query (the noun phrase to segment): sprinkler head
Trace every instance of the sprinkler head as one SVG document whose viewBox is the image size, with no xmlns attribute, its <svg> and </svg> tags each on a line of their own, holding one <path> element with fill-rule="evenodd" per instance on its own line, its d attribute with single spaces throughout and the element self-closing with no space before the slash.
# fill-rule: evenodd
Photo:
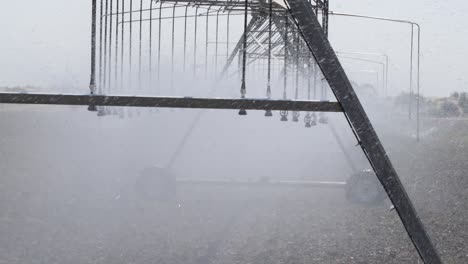
<svg viewBox="0 0 468 264">
<path fill-rule="evenodd" d="M 105 110 L 104 112 L 104 108 L 100 107 L 97 111 L 97 115 L 98 117 L 102 117 L 106 115 Z"/>
<path fill-rule="evenodd" d="M 241 109 L 239 112 L 239 115 L 243 116 L 247 115 L 247 111 L 245 109 Z"/>
<path fill-rule="evenodd" d="M 286 111 L 280 111 L 281 118 L 280 120 L 284 122 L 287 121 L 288 121 L 287 115 L 288 117 L 288 112 Z"/>
<path fill-rule="evenodd" d="M 328 124 L 328 117 L 323 115 L 319 117 L 319 123 L 324 124 Z"/>
<path fill-rule="evenodd" d="M 311 124 L 312 118 L 310 113 L 307 113 L 304 118 L 305 126 L 306 128 L 310 128 L 311 126 Z"/>
<path fill-rule="evenodd" d="M 298 122 L 299 120 L 299 116 L 300 116 L 299 112 L 293 112 L 293 117 L 292 121 L 294 122 Z"/>
<path fill-rule="evenodd" d="M 273 115 L 271 110 L 266 110 L 265 115 L 265 117 L 272 117 Z"/>
<path fill-rule="evenodd" d="M 107 106 L 106 108 L 105 106 L 104 111 L 106 115 L 111 115 L 112 113 L 111 112 L 111 108 L 110 110 Z"/>
<path fill-rule="evenodd" d="M 387 196 L 383 188 L 377 178 L 375 174 L 372 170 L 363 170 L 352 175 L 347 179 L 345 187 L 346 198 L 351 202 L 367 206 L 373 206 L 380 205 L 383 203 Z"/>
<path fill-rule="evenodd" d="M 88 111 L 92 111 L 93 112 L 97 111 L 97 107 L 94 105 L 89 105 L 88 107 Z"/>
</svg>

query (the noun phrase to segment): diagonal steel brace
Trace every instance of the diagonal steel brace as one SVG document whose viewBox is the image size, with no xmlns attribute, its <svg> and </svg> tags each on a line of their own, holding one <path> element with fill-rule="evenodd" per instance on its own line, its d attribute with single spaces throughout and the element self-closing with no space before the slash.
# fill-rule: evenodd
<svg viewBox="0 0 468 264">
<path fill-rule="evenodd" d="M 422 260 L 427 264 L 437 264 L 442 263 L 441 259 L 413 205 L 390 160 L 356 94 L 349 80 L 323 30 L 310 4 L 305 0 L 285 0 L 291 13 L 309 48 L 313 54 L 317 62 L 329 84 L 336 98 L 343 108 L 345 115 L 371 165 L 375 171 L 379 180 L 383 186 L 394 205 L 397 212 L 409 236 L 417 250 Z"/>
</svg>

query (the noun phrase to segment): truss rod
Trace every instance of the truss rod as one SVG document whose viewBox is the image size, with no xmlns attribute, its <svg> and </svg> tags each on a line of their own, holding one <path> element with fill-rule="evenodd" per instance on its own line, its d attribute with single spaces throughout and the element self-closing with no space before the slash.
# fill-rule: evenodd
<svg viewBox="0 0 468 264">
<path fill-rule="evenodd" d="M 241 108 L 251 110 L 274 110 L 299 111 L 343 112 L 339 103 L 333 102 L 287 100 L 244 99 L 197 98 L 185 97 L 149 97 L 127 96 L 81 95 L 40 94 L 0 93 L 0 103 L 7 104 L 33 104 L 56 105 L 80 105 L 134 107 L 184 108 L 211 109 L 230 109 L 237 110 Z"/>
<path fill-rule="evenodd" d="M 251 187 L 283 187 L 306 188 L 329 188 L 344 189 L 346 185 L 346 182 L 306 181 L 239 181 L 235 180 L 213 179 L 176 179 L 178 184 L 190 185 L 211 186 L 229 186 L 234 187 L 238 186 Z"/>
</svg>

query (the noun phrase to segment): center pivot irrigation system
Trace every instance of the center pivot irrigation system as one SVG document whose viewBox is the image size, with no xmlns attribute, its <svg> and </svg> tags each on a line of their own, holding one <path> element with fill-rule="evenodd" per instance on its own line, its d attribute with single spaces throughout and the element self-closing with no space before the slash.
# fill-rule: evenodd
<svg viewBox="0 0 468 264">
<path fill-rule="evenodd" d="M 124 118 L 132 107 L 168 108 L 229 109 L 239 110 L 239 115 L 247 115 L 247 110 L 263 110 L 269 119 L 274 115 L 272 111 L 280 111 L 280 121 L 288 121 L 290 111 L 293 122 L 298 122 L 303 111 L 305 128 L 330 123 L 324 112 L 343 112 L 365 155 L 399 215 L 406 230 L 424 263 L 437 264 L 442 262 L 359 100 L 328 39 L 328 0 L 252 0 L 248 1 L 236 0 L 92 0 L 91 63 L 90 95 L 30 94 L 0 93 L 0 103 L 17 104 L 83 105 L 100 116 L 117 114 Z M 175 158 L 200 117 L 200 111 L 167 167 L 171 168 Z M 336 101 L 328 101 L 330 89 Z M 336 186 L 341 184 L 324 182 L 320 185 Z M 192 183 L 210 184 L 214 182 L 207 180 Z M 233 91 L 238 94 L 238 99 L 230 99 Z M 283 182 L 279 184 L 297 185 L 297 182 Z"/>
</svg>

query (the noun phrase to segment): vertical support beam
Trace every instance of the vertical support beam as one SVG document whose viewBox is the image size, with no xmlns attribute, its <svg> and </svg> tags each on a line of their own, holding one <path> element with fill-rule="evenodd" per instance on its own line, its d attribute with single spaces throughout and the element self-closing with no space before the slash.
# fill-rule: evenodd
<svg viewBox="0 0 468 264">
<path fill-rule="evenodd" d="M 272 45 L 272 19 L 273 13 L 272 8 L 273 4 L 273 0 L 269 0 L 268 7 L 269 5 L 268 14 L 268 50 L 267 71 L 267 91 L 266 93 L 267 99 L 271 99 L 271 65 Z M 266 117 L 270 117 L 273 115 L 271 111 L 267 110 L 265 114 Z"/>
<path fill-rule="evenodd" d="M 409 93 L 408 110 L 408 117 L 410 121 L 412 118 L 412 110 L 413 90 L 413 64 L 414 44 L 414 28 L 412 24 L 411 26 L 411 37 L 410 42 L 411 40 L 410 49 L 410 89 Z"/>
<path fill-rule="evenodd" d="M 328 32 L 329 24 L 329 0 L 323 0 L 322 15 L 322 28 L 325 36 L 328 40 L 329 30 Z M 328 98 L 328 90 L 327 88 L 323 86 L 323 82 L 322 84 L 322 100 L 327 100 Z M 323 112 L 322 115 L 323 117 Z"/>
<path fill-rule="evenodd" d="M 100 87 L 100 94 L 104 94 L 106 93 L 107 81 L 107 58 L 108 54 L 107 50 L 108 28 L 108 0 L 105 0 L 105 8 L 104 15 L 105 19 L 104 24 L 104 39 L 103 58 L 104 64 L 103 66 L 102 87 Z"/>
<path fill-rule="evenodd" d="M 245 1 L 244 10 L 244 31 L 243 35 L 242 54 L 242 66 L 241 95 L 242 98 L 245 98 L 246 92 L 246 82 L 245 84 L 246 70 L 247 43 L 248 33 L 248 0 L 243 0 Z"/>
<path fill-rule="evenodd" d="M 241 83 L 241 87 L 240 91 L 242 99 L 246 98 L 246 70 L 247 50 L 248 28 L 248 0 L 243 0 L 245 1 L 244 10 L 244 31 L 243 35 L 242 56 L 242 72 Z M 240 109 L 239 111 L 239 115 L 247 115 L 247 113 L 245 109 Z"/>
<path fill-rule="evenodd" d="M 102 86 L 103 84 L 102 79 L 103 68 L 102 70 L 103 64 L 103 48 L 102 50 L 103 44 L 103 0 L 100 0 L 100 6 L 99 10 L 100 14 L 99 19 L 100 23 L 99 21 L 99 82 L 97 91 L 98 93 L 102 93 Z"/>
<path fill-rule="evenodd" d="M 220 8 L 217 12 L 216 17 L 216 25 L 215 42 L 215 67 L 214 71 L 215 77 L 218 73 L 218 55 L 219 37 L 219 13 L 221 10 Z"/>
<path fill-rule="evenodd" d="M 91 65 L 90 82 L 89 87 L 91 96 L 92 95 L 94 95 L 96 90 L 96 30 L 97 8 L 97 0 L 92 0 L 92 12 L 91 33 Z M 89 111 L 96 111 L 97 109 L 95 105 L 89 105 L 88 108 Z"/>
<path fill-rule="evenodd" d="M 128 75 L 129 87 L 133 86 L 132 85 L 132 39 L 133 33 L 132 35 L 133 19 L 133 2 L 134 1 L 130 0 L 129 7 L 129 22 L 130 20 L 129 27 L 129 43 L 128 58 L 129 64 L 128 62 L 129 68 L 129 77 Z"/>
<path fill-rule="evenodd" d="M 195 9 L 195 13 L 194 20 L 195 18 L 194 27 L 194 39 L 193 64 L 193 79 L 196 80 L 196 73 L 197 55 L 197 35 L 198 15 L 198 11 L 199 5 L 197 5 Z"/>
<path fill-rule="evenodd" d="M 171 48 L 171 91 L 174 92 L 174 61 L 175 43 L 175 15 L 177 2 L 175 2 L 173 7 L 172 14 L 172 29 Z"/>
<path fill-rule="evenodd" d="M 112 72 L 112 49 L 113 29 L 113 4 L 114 0 L 110 0 L 109 3 L 109 13 L 106 12 L 106 16 L 109 16 L 109 32 L 108 53 L 108 60 L 109 64 L 108 65 L 107 80 L 107 93 L 109 94 L 111 93 L 111 89 L 113 85 L 111 82 Z"/>
<path fill-rule="evenodd" d="M 143 17 L 142 19 L 143 13 L 143 0 L 140 0 L 139 19 L 139 50 L 138 69 L 138 88 L 141 92 L 142 86 L 142 80 L 141 82 L 142 74 L 142 33 Z"/>
<path fill-rule="evenodd" d="M 322 15 L 322 26 L 324 34 L 328 39 L 328 34 L 329 16 L 329 0 L 323 0 Z"/>
<path fill-rule="evenodd" d="M 92 95 L 95 93 L 96 85 L 96 34 L 96 30 L 97 8 L 97 0 L 92 0 L 92 13 L 91 34 L 91 64 L 90 83 L 89 88 Z"/>
<path fill-rule="evenodd" d="M 153 1 L 150 1 L 150 11 L 149 18 L 150 16 L 149 27 L 149 45 L 148 49 L 149 53 L 148 55 L 149 59 L 149 63 L 148 67 L 149 73 L 148 75 L 149 79 L 149 87 L 152 88 L 152 53 L 153 27 Z"/>
<path fill-rule="evenodd" d="M 388 55 L 384 56 L 386 57 L 385 68 L 385 92 L 384 94 L 386 98 L 388 94 L 388 82 L 389 66 L 389 59 Z"/>
<path fill-rule="evenodd" d="M 119 60 L 118 62 L 119 56 L 119 21 L 120 15 L 119 11 L 120 5 L 119 7 L 120 1 L 121 0 L 117 0 L 116 3 L 116 10 L 115 14 L 116 18 L 116 25 L 115 32 L 116 36 L 115 41 L 115 55 L 114 74 L 114 82 L 117 89 L 118 89 L 121 84 L 119 84 L 118 79 L 118 66 Z M 123 20 L 122 23 L 123 25 Z"/>
<path fill-rule="evenodd" d="M 420 59 L 421 55 L 420 54 L 420 50 L 421 30 L 419 24 L 415 23 L 411 24 L 417 27 L 417 32 L 418 30 L 417 37 L 418 44 L 417 49 L 418 50 L 417 57 L 417 101 L 416 118 L 417 125 L 416 134 L 417 140 L 419 143 L 420 139 L 420 96 L 421 98 L 420 91 Z"/>
<path fill-rule="evenodd" d="M 317 62 L 337 99 L 344 111 L 347 119 L 357 138 L 360 145 L 367 157 L 394 206 L 408 234 L 424 263 L 429 264 L 438 264 L 442 263 L 437 251 L 427 233 L 411 201 L 374 129 L 334 51 L 322 29 L 310 4 L 305 0 L 285 0 L 289 7 L 290 11 L 294 18 Z"/>
<path fill-rule="evenodd" d="M 124 86 L 124 47 L 125 41 L 124 43 L 125 37 L 125 27 L 124 23 L 125 19 L 125 0 L 122 0 L 121 19 L 122 23 L 121 24 L 121 58 L 120 77 L 120 85 L 121 89 L 120 92 L 123 92 Z"/>
</svg>

